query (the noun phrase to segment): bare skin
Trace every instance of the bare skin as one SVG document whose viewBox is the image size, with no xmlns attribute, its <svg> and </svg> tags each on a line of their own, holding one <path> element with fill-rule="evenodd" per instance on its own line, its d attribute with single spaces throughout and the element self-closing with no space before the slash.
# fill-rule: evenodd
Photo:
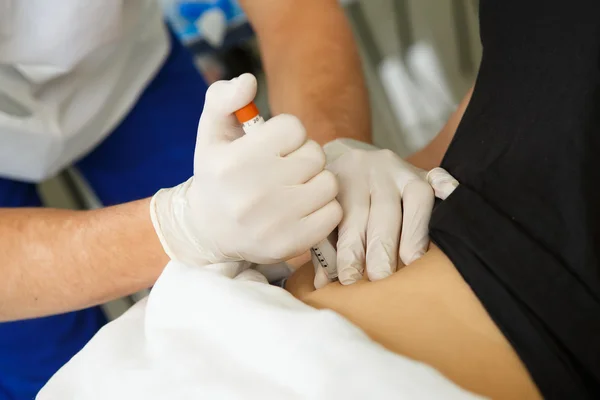
<svg viewBox="0 0 600 400">
<path fill-rule="evenodd" d="M 31 318 L 80 309 L 133 293 L 150 286 L 155 282 L 168 260 L 153 229 L 149 215 L 149 199 L 95 211 L 75 211 L 44 209 L 0 209 L 0 307 L 0 321 Z M 370 115 L 367 95 L 358 54 L 350 29 L 337 0 L 303 0 L 301 7 L 296 0 L 241 0 L 242 5 L 258 35 L 266 70 L 274 113 L 290 113 L 298 116 L 306 126 L 310 137 L 322 144 L 339 137 L 350 137 L 370 142 Z"/>
<path fill-rule="evenodd" d="M 307 264 L 296 271 L 287 284 L 287 289 L 303 302 L 320 309 L 326 308 L 336 311 L 360 327 L 374 340 L 396 353 L 427 363 L 464 388 L 476 393 L 498 399 L 537 399 L 542 398 L 519 358 L 449 259 L 437 247 L 433 246 L 427 254 L 409 266 L 404 267 L 387 279 L 375 282 L 362 281 L 350 286 L 343 286 L 336 282 L 316 291 L 313 286 L 314 270 L 311 264 Z"/>
<path fill-rule="evenodd" d="M 149 199 L 92 211 L 77 211 L 46 209 L 0 209 L 0 276 L 0 321 L 28 318 L 64 312 L 96 305 L 152 285 L 168 261 L 151 223 L 149 212 Z"/>
<path fill-rule="evenodd" d="M 269 95 L 274 114 L 289 113 L 298 116 L 305 126 L 310 137 L 321 145 L 340 137 L 347 137 L 367 142 L 371 142 L 371 117 L 367 91 L 362 72 L 361 62 L 351 29 L 338 0 L 239 0 L 257 34 L 269 87 Z"/>
</svg>

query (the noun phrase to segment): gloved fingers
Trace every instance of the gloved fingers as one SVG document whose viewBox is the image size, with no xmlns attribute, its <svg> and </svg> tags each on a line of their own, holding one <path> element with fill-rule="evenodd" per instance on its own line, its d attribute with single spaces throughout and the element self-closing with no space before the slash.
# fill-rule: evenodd
<svg viewBox="0 0 600 400">
<path fill-rule="evenodd" d="M 290 153 L 283 159 L 290 169 L 295 169 L 297 182 L 299 184 L 307 182 L 325 169 L 326 157 L 320 145 L 314 141 L 308 140 L 298 149 Z"/>
<path fill-rule="evenodd" d="M 407 265 L 424 255 L 427 250 L 429 244 L 428 227 L 434 203 L 434 196 L 432 188 L 425 182 L 419 179 L 408 183 L 405 187 L 402 194 L 402 203 L 404 212 L 403 219 L 399 250 L 400 258 L 405 265 Z"/>
<path fill-rule="evenodd" d="M 243 134 L 242 130 L 233 113 L 251 102 L 252 102 L 256 95 L 257 87 L 257 82 L 255 77 L 250 74 L 244 74 L 229 81 L 218 81 L 211 85 L 207 91 L 205 99 L 204 109 L 200 119 L 198 129 L 197 148 L 213 143 L 230 142 L 236 139 Z"/>
<path fill-rule="evenodd" d="M 338 201 L 334 199 L 327 204 L 311 214 L 303 218 L 300 222 L 298 227 L 295 231 L 294 241 L 296 250 L 294 254 L 290 254 L 288 259 L 301 254 L 326 238 L 336 227 L 342 218 L 342 210 Z"/>
<path fill-rule="evenodd" d="M 369 280 L 374 281 L 388 277 L 396 270 L 399 247 L 399 239 L 402 220 L 402 211 L 401 198 L 396 186 L 391 182 L 386 182 L 382 181 L 372 187 L 371 202 L 367 231 L 366 260 L 366 267 Z"/>
<path fill-rule="evenodd" d="M 304 184 L 293 187 L 289 197 L 293 198 L 292 202 L 298 202 L 295 207 L 300 216 L 308 216 L 326 205 L 336 198 L 338 191 L 338 185 L 337 178 L 329 171 L 323 170 Z"/>
<path fill-rule="evenodd" d="M 307 140 L 307 133 L 302 123 L 297 117 L 287 114 L 281 114 L 270 119 L 262 125 L 256 135 L 246 135 L 240 141 L 239 145 L 248 146 L 247 150 L 252 153 L 257 153 L 275 155 L 284 157 L 300 148 Z"/>
<path fill-rule="evenodd" d="M 316 289 L 319 289 L 326 286 L 326 285 L 330 283 L 330 281 L 326 273 L 322 267 L 318 266 L 315 271 L 314 285 Z"/>
<path fill-rule="evenodd" d="M 354 283 L 361 279 L 365 266 L 365 242 L 368 220 L 370 204 L 370 198 L 369 187 L 358 184 L 352 185 L 347 182 L 340 182 L 340 194 L 337 196 L 344 212 L 343 218 L 338 228 L 337 261 L 338 279 L 342 284 L 347 285 Z"/>
<path fill-rule="evenodd" d="M 444 200 L 459 186 L 459 182 L 443 168 L 438 167 L 431 170 L 427 175 L 427 180 L 435 192 L 435 196 L 443 200 Z"/>
<path fill-rule="evenodd" d="M 262 274 L 256 270 L 252 269 L 248 269 L 243 271 L 234 278 L 234 280 L 239 281 L 249 281 L 261 283 L 268 284 L 268 281 L 266 277 Z"/>
<path fill-rule="evenodd" d="M 318 176 L 318 174 L 324 172 L 325 156 L 320 147 L 316 142 L 309 140 L 304 143 L 300 148 L 285 157 L 280 157 L 260 151 L 253 153 L 246 153 L 248 161 L 252 163 L 255 169 L 255 173 L 259 173 L 261 181 L 271 186 L 282 186 L 291 191 L 294 191 Z M 319 191 L 297 199 L 303 201 L 306 197 L 320 196 Z M 238 152 L 238 158 L 231 157 L 231 162 L 240 163 L 239 157 L 246 158 Z M 239 144 L 249 136 L 247 136 L 232 145 Z M 315 210 L 311 208 L 305 215 Z"/>
</svg>

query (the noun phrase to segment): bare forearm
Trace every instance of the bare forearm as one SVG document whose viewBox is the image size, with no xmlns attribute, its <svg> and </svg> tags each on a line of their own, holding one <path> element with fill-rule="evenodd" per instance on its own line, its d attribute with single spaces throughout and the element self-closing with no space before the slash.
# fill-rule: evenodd
<svg viewBox="0 0 600 400">
<path fill-rule="evenodd" d="M 149 214 L 149 199 L 93 211 L 75 211 L 44 209 L 0 209 L 0 277 L 0 321 L 35 317 L 75 310 L 102 303 L 153 285 L 168 260 L 154 231 Z"/>
<path fill-rule="evenodd" d="M 311 138 L 322 144 L 339 137 L 351 137 L 359 140 L 370 141 L 370 116 L 368 96 L 361 68 L 360 60 L 351 30 L 342 9 L 336 0 L 241 0 L 243 5 L 257 33 L 268 80 L 270 98 L 274 113 L 290 113 L 299 117 L 305 125 Z"/>
</svg>

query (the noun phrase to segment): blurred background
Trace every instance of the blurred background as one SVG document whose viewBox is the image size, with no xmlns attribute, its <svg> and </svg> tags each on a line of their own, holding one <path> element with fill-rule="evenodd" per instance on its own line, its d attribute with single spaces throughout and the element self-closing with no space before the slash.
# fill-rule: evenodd
<svg viewBox="0 0 600 400">
<path fill-rule="evenodd" d="M 340 0 L 352 25 L 361 54 L 369 91 L 373 118 L 373 137 L 377 146 L 391 149 L 404 158 L 427 144 L 436 134 L 466 92 L 474 83 L 481 54 L 478 27 L 478 0 Z M 194 53 L 197 66 L 209 83 L 221 79 L 228 79 L 246 72 L 254 73 L 259 79 L 258 105 L 264 115 L 269 116 L 267 90 L 257 45 L 252 30 L 236 0 L 161 0 L 166 19 L 182 41 Z M 39 186 L 42 197 L 48 206 L 63 208 L 89 209 L 101 206 L 75 169 L 71 169 Z M 115 318 L 137 299 L 133 297 L 109 303 L 105 308 L 109 316 Z"/>
</svg>

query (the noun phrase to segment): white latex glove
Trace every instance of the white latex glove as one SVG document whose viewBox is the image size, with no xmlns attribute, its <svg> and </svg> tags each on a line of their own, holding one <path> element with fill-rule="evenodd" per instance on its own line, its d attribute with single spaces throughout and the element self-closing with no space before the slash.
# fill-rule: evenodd
<svg viewBox="0 0 600 400">
<path fill-rule="evenodd" d="M 429 245 L 428 226 L 434 202 L 434 194 L 426 179 L 426 171 L 421 170 L 404 161 L 390 150 L 382 150 L 368 144 L 350 139 L 339 139 L 327 144 L 324 148 L 327 155 L 327 169 L 337 175 L 340 187 L 338 198 L 344 213 L 343 218 L 338 228 L 337 257 L 338 278 L 343 285 L 351 284 L 361 279 L 366 265 L 368 278 L 373 281 L 388 277 L 397 269 L 398 255 L 404 264 L 408 264 L 423 256 Z M 320 288 L 329 282 L 326 275 L 318 266 L 315 277 L 315 287 Z"/>
<path fill-rule="evenodd" d="M 452 194 L 455 189 L 459 186 L 459 182 L 443 168 L 438 167 L 433 169 L 427 173 L 427 180 L 433 189 L 436 197 L 442 200 L 446 200 L 448 196 Z"/>
<path fill-rule="evenodd" d="M 236 79 L 217 82 L 210 87 L 206 95 L 204 110 L 199 123 L 194 163 L 194 177 L 179 186 L 159 191 L 151 201 L 151 215 L 155 229 L 167 254 L 172 259 L 191 266 L 200 266 L 228 261 L 248 260 L 255 263 L 270 264 L 302 254 L 315 243 L 323 239 L 334 229 L 341 219 L 341 207 L 335 199 L 338 189 L 336 177 L 324 168 L 326 160 L 324 152 L 318 144 L 307 139 L 306 131 L 298 119 L 289 115 L 278 115 L 254 130 L 252 135 L 245 135 L 232 113 L 253 101 L 256 93 L 256 80 L 251 74 L 245 74 Z"/>
</svg>

